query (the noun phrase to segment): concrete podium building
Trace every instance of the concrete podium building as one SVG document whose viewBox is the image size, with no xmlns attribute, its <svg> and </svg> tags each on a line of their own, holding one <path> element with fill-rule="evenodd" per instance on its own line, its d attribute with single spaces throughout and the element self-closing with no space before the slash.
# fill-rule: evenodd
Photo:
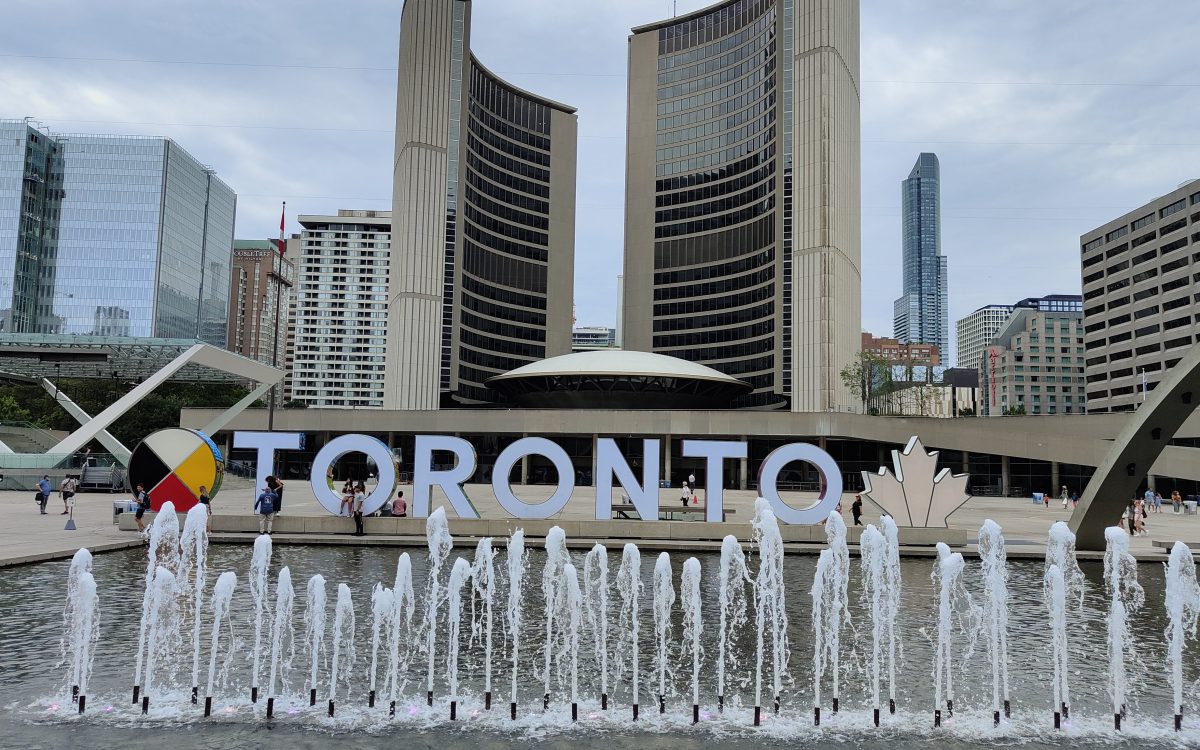
<svg viewBox="0 0 1200 750">
<path fill-rule="evenodd" d="M 485 68 L 470 51 L 471 4 L 470 0 L 408 0 L 403 4 L 399 60 L 386 363 L 383 398 L 385 408 L 405 410 L 488 403 L 498 398 L 486 382 L 492 377 L 542 359 L 571 352 L 577 125 L 575 109 L 514 87 Z"/>
<path fill-rule="evenodd" d="M 739 406 L 813 412 L 856 408 L 838 374 L 860 348 L 860 242 L 859 13 L 857 0 L 727 0 L 694 13 L 635 28 L 629 40 L 629 87 L 623 323 L 623 347 L 695 361 L 750 383 L 754 391 L 739 400 Z"/>
</svg>

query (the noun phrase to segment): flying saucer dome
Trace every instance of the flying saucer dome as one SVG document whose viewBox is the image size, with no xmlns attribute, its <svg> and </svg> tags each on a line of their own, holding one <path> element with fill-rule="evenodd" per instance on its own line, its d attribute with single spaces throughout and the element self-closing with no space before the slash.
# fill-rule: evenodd
<svg viewBox="0 0 1200 750">
<path fill-rule="evenodd" d="M 727 409 L 733 399 L 753 390 L 749 384 L 704 365 L 673 357 L 645 352 L 620 350 L 604 350 L 575 353 L 541 360 L 491 378 L 488 384 L 501 393 L 508 402 L 521 406 L 537 408 L 619 409 Z"/>
</svg>

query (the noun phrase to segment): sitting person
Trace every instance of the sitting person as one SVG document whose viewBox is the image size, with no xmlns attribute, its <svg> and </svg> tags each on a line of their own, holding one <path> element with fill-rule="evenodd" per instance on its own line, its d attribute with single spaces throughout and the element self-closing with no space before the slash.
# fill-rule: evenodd
<svg viewBox="0 0 1200 750">
<path fill-rule="evenodd" d="M 404 491 L 399 491 L 391 507 L 391 515 L 395 517 L 407 517 L 407 504 L 404 498 Z"/>
</svg>

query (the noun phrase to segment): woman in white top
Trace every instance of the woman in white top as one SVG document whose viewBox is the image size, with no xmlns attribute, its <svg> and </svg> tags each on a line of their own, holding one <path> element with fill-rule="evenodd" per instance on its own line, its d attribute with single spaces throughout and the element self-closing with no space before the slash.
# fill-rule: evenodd
<svg viewBox="0 0 1200 750">
<path fill-rule="evenodd" d="M 363 508 L 367 496 L 365 484 L 359 481 L 354 487 L 353 498 L 353 517 L 356 529 L 354 536 L 364 536 Z"/>
</svg>

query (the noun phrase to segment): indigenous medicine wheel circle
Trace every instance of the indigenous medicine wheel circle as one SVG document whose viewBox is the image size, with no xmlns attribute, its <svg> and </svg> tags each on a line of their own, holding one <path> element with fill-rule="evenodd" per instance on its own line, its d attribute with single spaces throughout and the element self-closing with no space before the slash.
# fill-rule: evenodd
<svg viewBox="0 0 1200 750">
<path fill-rule="evenodd" d="M 166 502 L 173 502 L 176 512 L 185 513 L 199 502 L 200 486 L 207 487 L 210 496 L 215 496 L 220 486 L 224 470 L 224 460 L 221 452 L 213 441 L 198 431 L 182 428 L 169 428 L 152 433 L 140 443 L 131 455 L 128 473 L 131 488 L 135 488 L 139 482 L 150 492 L 152 510 L 156 511 Z"/>
</svg>

